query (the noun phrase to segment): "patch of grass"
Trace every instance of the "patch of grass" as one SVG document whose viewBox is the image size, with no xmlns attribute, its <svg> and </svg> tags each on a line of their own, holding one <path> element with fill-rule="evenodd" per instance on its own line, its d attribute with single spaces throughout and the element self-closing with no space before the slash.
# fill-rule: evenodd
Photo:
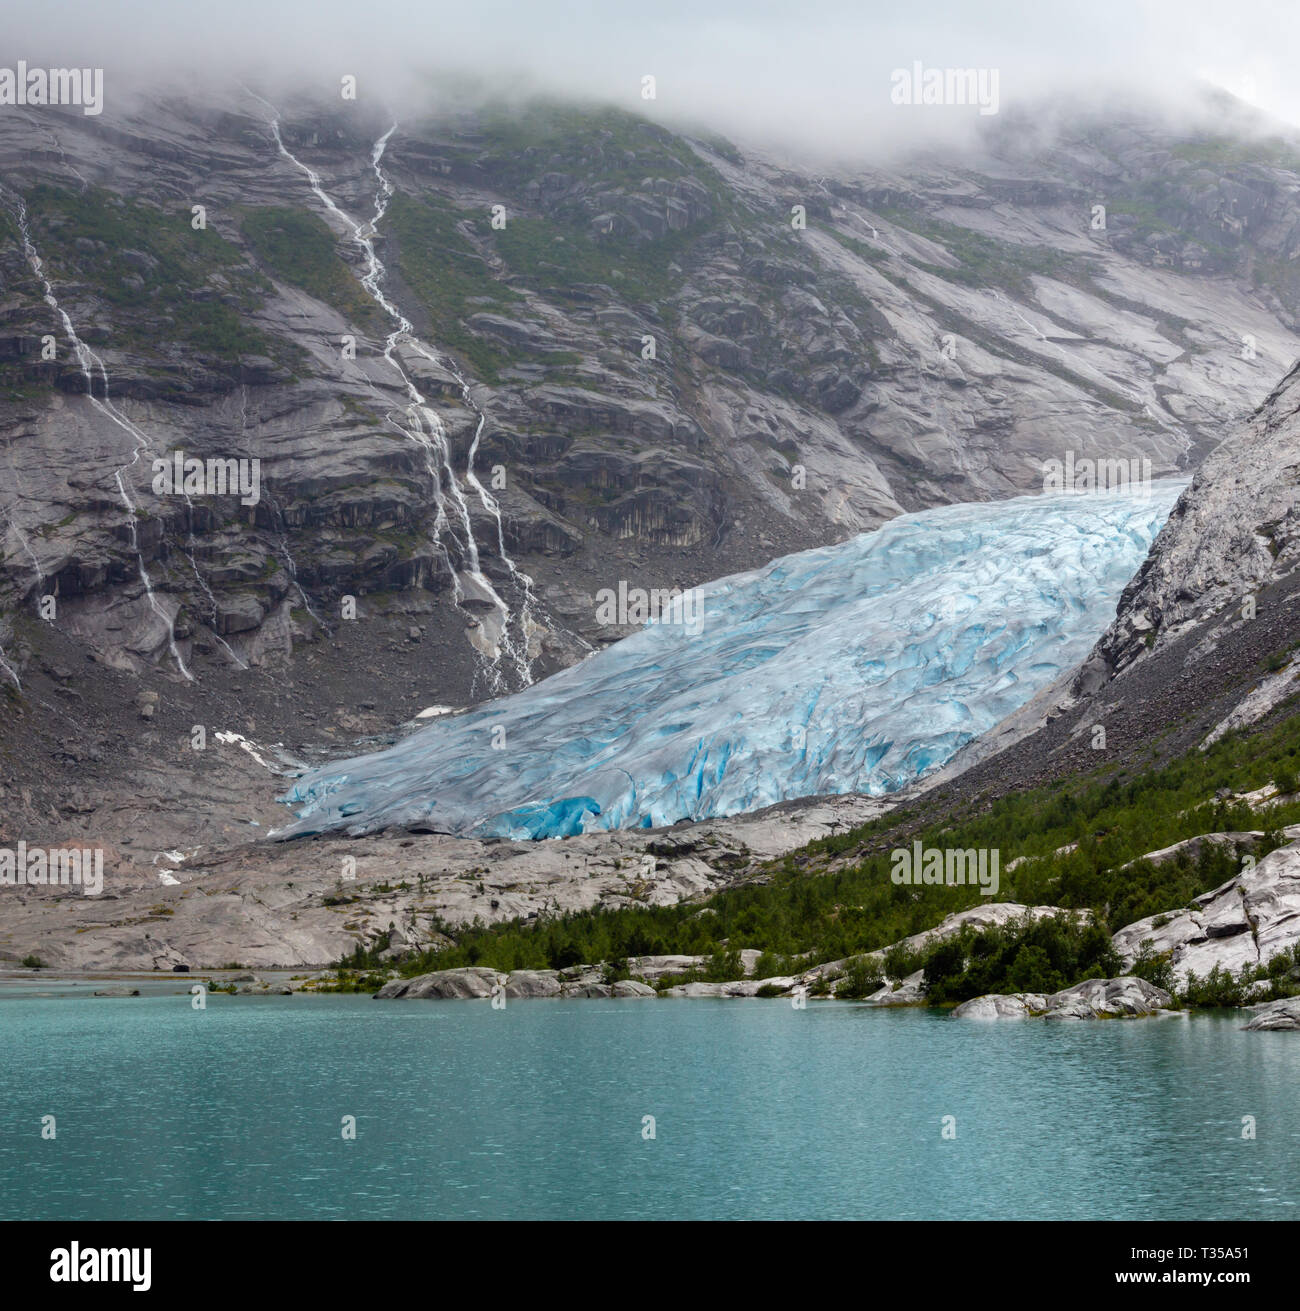
<svg viewBox="0 0 1300 1311">
<path fill-rule="evenodd" d="M 952 268 L 911 260 L 915 266 L 945 280 L 977 289 L 994 288 L 1010 290 L 1021 296 L 1032 296 L 1032 275 L 1041 275 L 1065 281 L 1087 276 L 1087 261 L 1051 247 L 1005 242 L 916 211 L 885 207 L 876 211 L 895 225 L 923 236 L 941 246 L 959 262 L 958 267 Z"/>
<path fill-rule="evenodd" d="M 274 343 L 247 320 L 263 304 L 270 285 L 211 224 L 205 231 L 192 229 L 188 210 L 169 213 L 98 187 L 79 192 L 40 183 L 25 196 L 33 237 L 55 283 L 87 282 L 113 314 L 111 340 L 144 355 L 182 364 L 190 354 L 208 355 L 227 363 L 252 355 L 292 355 L 287 343 Z"/>
<path fill-rule="evenodd" d="M 1209 136 L 1177 144 L 1170 147 L 1170 153 L 1176 158 L 1192 163 L 1220 169 L 1248 165 L 1263 165 L 1284 168 L 1300 174 L 1300 143 L 1279 137 L 1253 139 Z"/>
<path fill-rule="evenodd" d="M 680 136 L 641 117 L 612 106 L 584 105 L 538 97 L 521 107 L 498 104 L 488 107 L 478 118 L 484 146 L 476 152 L 479 165 L 492 174 L 518 184 L 533 180 L 540 172 L 571 169 L 583 176 L 598 178 L 602 185 L 632 186 L 649 176 L 672 178 L 689 174 L 703 180 L 715 176 Z"/>
<path fill-rule="evenodd" d="M 339 255 L 333 233 L 319 217 L 303 210 L 286 207 L 265 206 L 240 210 L 240 230 L 259 260 L 272 276 L 299 288 L 338 311 L 350 321 L 370 330 L 377 330 L 384 325 L 384 316 L 370 297 L 364 293 L 352 271 Z"/>
<path fill-rule="evenodd" d="M 385 221 L 398 243 L 397 268 L 429 317 L 434 338 L 466 358 L 477 377 L 487 382 L 497 382 L 500 370 L 518 357 L 495 341 L 487 341 L 471 332 L 464 324 L 471 314 L 483 312 L 507 312 L 521 297 L 494 277 L 489 265 L 455 226 L 463 219 L 484 217 L 468 214 L 429 194 L 415 198 L 399 193 L 393 196 Z"/>
<path fill-rule="evenodd" d="M 497 250 L 515 274 L 528 279 L 542 292 L 561 295 L 575 283 L 601 283 L 614 287 L 622 298 L 636 302 L 656 302 L 667 298 L 681 285 L 681 277 L 672 273 L 668 266 L 680 258 L 697 234 L 687 230 L 633 245 L 594 237 L 582 227 L 557 224 L 548 218 L 522 216 L 509 219 L 506 228 L 493 234 Z"/>
</svg>

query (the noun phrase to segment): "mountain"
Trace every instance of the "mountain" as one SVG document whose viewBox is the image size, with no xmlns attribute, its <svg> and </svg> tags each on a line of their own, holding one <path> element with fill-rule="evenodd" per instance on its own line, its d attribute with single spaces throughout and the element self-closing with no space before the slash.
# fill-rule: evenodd
<svg viewBox="0 0 1300 1311">
<path fill-rule="evenodd" d="M 1027 154 L 1014 124 L 988 140 L 984 157 L 817 178 L 720 142 L 683 136 L 615 110 L 548 104 L 397 125 L 354 111 L 271 104 L 239 92 L 223 104 L 155 104 L 113 117 L 6 115 L 0 137 L 8 203 L 4 265 L 5 600 L 11 615 L 56 594 L 65 630 L 113 666 L 176 678 L 184 667 L 257 665 L 335 631 L 341 596 L 356 596 L 402 654 L 413 618 L 439 658 L 427 695 L 456 703 L 519 685 L 620 634 L 595 622 L 592 593 L 613 577 L 649 587 L 693 584 L 872 527 L 903 510 L 1040 489 L 1047 458 L 1149 458 L 1155 477 L 1189 467 L 1266 394 L 1296 352 L 1297 157 L 1288 144 L 1174 140 L 1154 124 L 1084 124 L 1040 154 Z M 233 497 L 153 495 L 151 459 L 177 450 L 192 458 L 259 458 L 265 493 L 251 508 Z M 95 356 L 91 380 L 47 294 Z M 109 407 L 76 403 L 89 389 L 109 392 Z M 427 648 L 403 663 L 412 677 L 429 666 Z M 369 291 L 363 284 L 372 254 L 382 265 Z M 16 241 L 21 200 L 30 249 Z"/>
<path fill-rule="evenodd" d="M 1193 133 L 1138 114 L 1079 115 L 1049 134 L 1009 117 L 964 155 L 827 172 L 594 105 L 484 106 L 397 124 L 363 110 L 232 92 L 221 100 L 166 99 L 93 118 L 16 109 L 0 118 L 0 436 L 0 651 L 1 838 L 93 842 L 111 852 L 124 901 L 111 934 L 95 907 L 99 960 L 164 960 L 210 948 L 270 961 L 310 960 L 377 931 L 368 913 L 342 922 L 327 906 L 347 844 L 329 838 L 268 850 L 254 841 L 287 815 L 274 799 L 290 769 L 393 743 L 419 712 L 517 690 L 631 631 L 599 620 L 599 589 L 691 587 L 801 549 L 839 544 L 904 512 L 1041 490 L 1047 460 L 1148 461 L 1151 477 L 1190 473 L 1272 393 L 1297 351 L 1300 148 L 1224 107 L 1217 130 Z M 1276 571 L 1288 562 L 1286 504 L 1270 491 L 1267 425 L 1284 423 L 1286 385 L 1251 424 L 1250 474 L 1212 454 L 1081 676 L 1026 707 L 1023 741 L 959 785 L 1001 791 L 1097 764 L 1083 731 L 1103 709 L 1113 751 L 1138 750 L 1157 712 L 1174 751 L 1229 717 L 1286 642 Z M 413 942 L 431 942 L 450 907 L 495 919 L 576 897 L 559 854 L 464 847 L 397 832 L 372 839 L 375 867 L 427 875 L 426 851 L 451 878 L 502 859 L 510 892 L 418 909 Z M 845 798 L 682 836 L 662 896 L 701 890 L 873 807 Z M 154 491 L 155 461 L 260 460 L 258 498 Z M 1202 623 L 1225 624 L 1231 590 L 1253 579 L 1262 589 L 1257 621 L 1187 664 Z M 618 866 L 646 844 L 612 837 L 585 856 L 610 873 L 598 896 L 622 897 Z M 52 926 L 34 901 L 0 950 L 20 954 Z M 190 897 L 188 863 L 229 879 L 223 896 Z M 183 950 L 176 925 L 148 910 L 160 898 L 188 902 Z M 1255 535 L 1277 521 L 1278 556 Z M 1212 585 L 1187 592 L 1192 562 Z"/>
</svg>

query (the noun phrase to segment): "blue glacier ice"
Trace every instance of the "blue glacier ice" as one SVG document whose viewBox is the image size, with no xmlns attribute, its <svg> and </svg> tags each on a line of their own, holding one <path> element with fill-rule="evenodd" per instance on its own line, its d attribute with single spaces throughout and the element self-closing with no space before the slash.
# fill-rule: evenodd
<svg viewBox="0 0 1300 1311">
<path fill-rule="evenodd" d="M 697 589 L 698 615 L 687 606 L 539 684 L 425 728 L 383 751 L 330 763 L 303 774 L 283 799 L 298 811 L 281 836 L 341 828 L 357 833 L 408 822 L 459 834 L 533 839 L 734 814 L 791 798 L 845 792 L 888 794 L 934 770 L 1082 657 L 1113 616 L 1117 600 L 1185 484 L 1169 479 L 1137 492 L 1040 496 L 945 507 L 904 516 L 842 544 L 783 557 L 760 569 L 716 580 Z"/>
</svg>

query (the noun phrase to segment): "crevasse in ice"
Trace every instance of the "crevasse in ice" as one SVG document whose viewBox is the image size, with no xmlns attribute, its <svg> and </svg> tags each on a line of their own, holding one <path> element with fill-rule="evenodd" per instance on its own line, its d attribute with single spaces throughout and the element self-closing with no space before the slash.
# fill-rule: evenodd
<svg viewBox="0 0 1300 1311">
<path fill-rule="evenodd" d="M 521 692 L 438 722 L 379 752 L 331 763 L 304 774 L 284 798 L 299 816 L 281 835 L 345 828 L 356 833 L 407 822 L 460 834 L 541 839 L 603 828 L 650 826 L 748 811 L 785 799 L 835 792 L 889 793 L 935 769 L 1081 658 L 1112 617 L 1121 590 L 1140 564 L 1183 484 L 1164 480 L 1141 492 L 1070 494 L 951 506 L 903 516 L 842 544 L 781 558 L 761 569 L 716 580 L 697 589 L 698 612 L 688 605 L 576 665 Z"/>
</svg>

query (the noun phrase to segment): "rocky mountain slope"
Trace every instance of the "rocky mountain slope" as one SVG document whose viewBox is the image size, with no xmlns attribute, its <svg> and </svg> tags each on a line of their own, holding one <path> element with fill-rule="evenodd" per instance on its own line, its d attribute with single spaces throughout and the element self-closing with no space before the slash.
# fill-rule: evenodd
<svg viewBox="0 0 1300 1311">
<path fill-rule="evenodd" d="M 97 120 L 16 112 L 0 120 L 0 357 L 0 651 L 0 840 L 96 842 L 114 856 L 123 934 L 103 936 L 102 908 L 66 914 L 66 898 L 24 895 L 0 952 L 19 954 L 63 921 L 66 959 L 126 963 L 221 955 L 266 964 L 317 961 L 376 934 L 380 906 L 331 905 L 348 842 L 264 846 L 285 768 L 379 741 L 431 703 L 461 704 L 540 676 L 627 630 L 595 621 L 598 587 L 686 585 L 863 530 L 904 509 L 1038 489 L 1048 458 L 1150 459 L 1153 476 L 1191 468 L 1268 395 L 1297 353 L 1300 151 L 1287 141 L 1179 135 L 1150 120 L 1079 121 L 1048 144 L 1010 122 L 974 157 L 826 176 L 610 111 L 554 106 L 405 123 L 234 93 L 220 104 L 167 103 Z M 1244 456 L 1212 455 L 1078 683 L 1031 708 L 1043 728 L 955 785 L 962 797 L 1095 766 L 1086 731 L 1102 717 L 1113 754 L 1145 746 L 1154 716 L 1174 750 L 1229 719 L 1289 647 L 1290 507 L 1285 494 L 1292 376 L 1251 424 Z M 380 836 L 366 885 L 400 883 L 414 942 L 431 942 L 448 915 L 493 918 L 622 897 L 652 838 L 599 840 L 612 882 L 588 889 L 559 848 L 485 880 L 501 851 L 433 849 L 428 835 Z M 669 896 L 725 878 L 792 844 L 862 819 L 864 802 L 758 816 L 762 841 L 731 835 L 715 849 L 684 833 L 655 861 Z M 261 499 L 153 493 L 152 459 L 174 454 L 261 460 Z M 222 923 L 214 932 L 205 879 L 219 868 L 234 875 Z M 1256 619 L 1232 621 L 1229 598 L 1244 585 L 1256 593 Z"/>
<path fill-rule="evenodd" d="M 440 644 L 425 699 L 459 702 L 523 683 L 626 631 L 596 622 L 594 591 L 622 579 L 648 587 L 684 585 L 855 533 L 907 508 L 1038 489 L 1049 457 L 1149 459 L 1155 476 L 1188 466 L 1267 393 L 1295 351 L 1298 156 L 1287 145 L 1175 139 L 1153 123 L 1094 123 L 1034 154 L 1013 124 L 988 140 L 985 157 L 818 178 L 717 141 L 680 136 L 616 110 L 549 105 L 398 124 L 361 110 L 272 103 L 236 90 L 222 104 L 155 104 L 113 118 L 15 112 L 0 124 L 4 192 L 0 492 L 7 661 L 19 679 L 40 596 L 57 598 L 57 625 L 109 664 L 181 680 L 211 667 L 255 667 L 338 630 L 345 595 L 401 639 L 415 625 Z M 151 460 L 179 450 L 191 457 L 260 459 L 264 493 L 252 507 L 231 496 L 154 494 Z"/>
</svg>

